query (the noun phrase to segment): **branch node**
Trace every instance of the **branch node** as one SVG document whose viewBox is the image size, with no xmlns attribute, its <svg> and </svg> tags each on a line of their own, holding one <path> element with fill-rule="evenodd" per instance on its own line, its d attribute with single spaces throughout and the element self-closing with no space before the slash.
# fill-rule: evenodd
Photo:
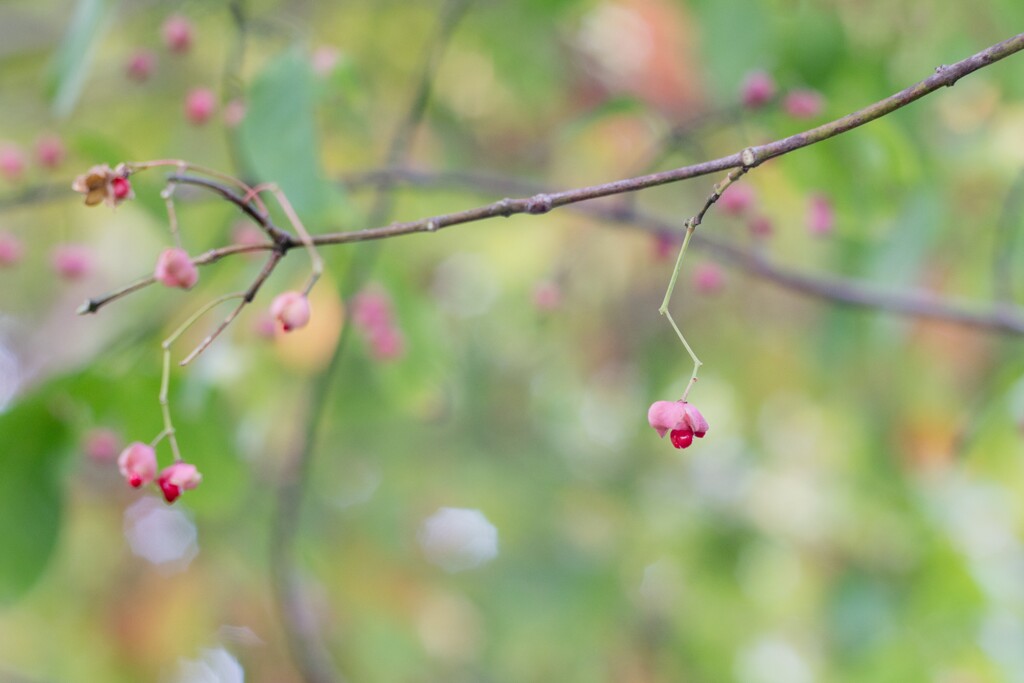
<svg viewBox="0 0 1024 683">
<path fill-rule="evenodd" d="M 544 214 L 552 210 L 553 206 L 553 201 L 550 195 L 542 193 L 533 196 L 527 200 L 526 212 L 530 214 Z"/>
<path fill-rule="evenodd" d="M 496 204 L 498 214 L 504 217 L 508 217 L 514 213 L 513 204 L 514 200 L 506 197 Z"/>
<path fill-rule="evenodd" d="M 741 163 L 745 169 L 753 168 L 758 162 L 757 155 L 753 147 L 745 148 L 741 153 Z"/>
<path fill-rule="evenodd" d="M 438 223 L 435 219 L 431 219 L 426 222 L 424 226 L 424 230 L 428 232 L 435 232 L 439 227 Z"/>
<path fill-rule="evenodd" d="M 93 299 L 88 299 L 80 305 L 76 310 L 76 315 L 85 315 L 95 313 L 97 309 L 96 303 Z"/>
</svg>

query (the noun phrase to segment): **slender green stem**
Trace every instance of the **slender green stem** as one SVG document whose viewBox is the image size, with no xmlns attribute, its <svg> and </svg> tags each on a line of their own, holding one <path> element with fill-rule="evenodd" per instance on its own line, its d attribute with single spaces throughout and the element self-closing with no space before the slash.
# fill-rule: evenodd
<svg viewBox="0 0 1024 683">
<path fill-rule="evenodd" d="M 694 366 L 691 378 L 680 400 L 685 400 L 692 387 L 696 383 L 699 370 L 702 364 L 671 315 L 668 309 L 670 302 L 682 265 L 685 253 L 695 229 L 694 220 L 690 219 L 686 224 L 686 231 L 664 299 L 659 309 L 659 313 L 667 318 L 693 362 Z"/>
<path fill-rule="evenodd" d="M 159 402 L 163 419 L 164 431 L 154 440 L 154 445 L 165 437 L 168 439 L 172 452 L 174 463 L 182 460 L 169 407 L 170 351 L 171 345 L 201 317 L 220 304 L 233 299 L 245 297 L 245 291 L 222 296 L 206 304 L 193 314 L 167 338 L 161 344 L 163 352 L 161 386 L 159 396 Z"/>
</svg>

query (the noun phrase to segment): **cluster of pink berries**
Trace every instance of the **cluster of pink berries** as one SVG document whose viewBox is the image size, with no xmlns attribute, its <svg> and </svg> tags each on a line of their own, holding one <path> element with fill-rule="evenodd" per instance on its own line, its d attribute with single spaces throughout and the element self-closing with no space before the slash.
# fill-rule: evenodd
<svg viewBox="0 0 1024 683">
<path fill-rule="evenodd" d="M 747 75 L 741 86 L 741 98 L 743 103 L 747 108 L 754 109 L 762 107 L 774 99 L 777 91 L 775 82 L 769 74 L 763 71 L 755 71 Z M 797 119 L 808 119 L 817 117 L 823 112 L 825 103 L 824 98 L 818 91 L 808 89 L 796 89 L 788 92 L 783 99 L 783 109 L 790 116 Z"/>
<path fill-rule="evenodd" d="M 10 182 L 18 182 L 23 178 L 29 165 L 28 156 L 21 146 L 11 141 L 1 141 L 0 146 L 0 176 Z M 40 168 L 50 171 L 59 167 L 66 158 L 66 150 L 62 140 L 59 136 L 49 134 L 39 137 L 35 144 L 35 162 Z"/>
<path fill-rule="evenodd" d="M 172 504 L 184 491 L 196 488 L 203 478 L 194 465 L 180 461 L 175 462 L 158 473 L 158 465 L 154 447 L 140 442 L 133 442 L 122 451 L 118 458 L 118 466 L 122 475 L 134 489 L 155 481 L 167 502 Z"/>
<path fill-rule="evenodd" d="M 698 409 L 686 401 L 657 401 L 650 406 L 648 416 L 650 426 L 655 429 L 661 438 L 668 432 L 672 446 L 678 449 L 685 449 L 692 444 L 694 437 L 703 438 L 708 430 L 709 425 Z"/>
<path fill-rule="evenodd" d="M 718 200 L 718 205 L 724 214 L 739 217 L 746 217 L 750 234 L 759 237 L 769 237 L 774 230 L 769 218 L 754 211 L 757 201 L 755 190 L 750 184 L 738 182 L 730 185 Z M 835 223 L 835 213 L 830 197 L 820 193 L 815 193 L 808 198 L 806 224 L 810 234 L 821 236 L 831 234 Z"/>
<path fill-rule="evenodd" d="M 171 54 L 182 55 L 189 53 L 194 41 L 194 28 L 188 19 L 179 15 L 174 15 L 167 18 L 161 28 L 161 34 L 164 45 Z M 184 108 L 186 120 L 192 124 L 198 126 L 207 123 L 217 111 L 217 98 L 210 88 L 198 87 L 191 90 L 186 94 Z M 131 54 L 125 66 L 125 73 L 129 79 L 141 83 L 149 80 L 157 66 L 157 56 L 152 50 L 139 49 Z M 237 126 L 245 116 L 245 104 L 239 100 L 232 100 L 225 105 L 223 113 L 225 124 L 230 127 Z"/>
<path fill-rule="evenodd" d="M 352 303 L 352 319 L 369 345 L 373 357 L 378 360 L 392 360 L 400 357 L 404 351 L 404 341 L 402 335 L 395 322 L 390 297 L 383 291 L 378 288 L 367 288 L 354 297 Z"/>
</svg>

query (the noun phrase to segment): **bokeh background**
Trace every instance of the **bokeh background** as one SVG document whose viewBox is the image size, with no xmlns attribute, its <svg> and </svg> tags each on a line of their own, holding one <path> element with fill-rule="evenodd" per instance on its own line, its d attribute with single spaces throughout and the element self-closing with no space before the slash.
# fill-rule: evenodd
<svg viewBox="0 0 1024 683">
<path fill-rule="evenodd" d="M 374 193 L 362 174 L 379 168 L 408 109 L 443 7 L 437 0 L 150 2 L 3 0 L 0 12 L 0 235 L 16 248 L 0 268 L 0 681 L 108 681 L 299 681 L 271 590 L 269 533 L 288 453 L 302 436 L 311 382 L 323 373 L 341 328 L 352 331 L 329 395 L 293 557 L 319 636 L 350 681 L 661 681 L 982 683 L 1024 680 L 1024 437 L 1024 361 L 1018 336 L 838 306 L 716 262 L 699 244 L 688 256 L 671 309 L 705 365 L 691 398 L 712 425 L 708 436 L 683 452 L 658 439 L 644 419 L 650 402 L 680 396 L 692 365 L 658 309 L 671 272 L 675 240 L 567 209 L 390 240 L 376 250 L 324 247 L 327 275 L 314 291 L 311 327 L 267 338 L 264 315 L 275 293 L 300 286 L 309 269 L 305 254 L 293 251 L 245 313 L 193 367 L 172 372 L 171 404 L 185 457 L 202 471 L 205 481 L 170 508 L 151 490 L 130 490 L 116 470 L 116 450 L 159 433 L 160 341 L 207 301 L 248 285 L 261 263 L 241 256 L 206 267 L 192 292 L 149 287 L 91 316 L 75 316 L 80 301 L 150 273 L 159 252 L 170 243 L 159 169 L 134 177 L 136 199 L 116 209 L 84 207 L 68 186 L 91 164 L 172 157 L 283 186 L 312 232 L 366 228 Z M 397 184 L 391 220 L 414 220 L 527 193 L 516 182 L 556 191 L 701 161 L 802 130 L 879 99 L 1014 33 L 1024 22 L 1021 2 L 640 0 L 469 2 L 433 75 L 433 94 L 407 153 L 419 182 Z M 927 290 L 983 310 L 1020 301 L 1024 149 L 1024 56 L 1014 56 L 869 126 L 764 165 L 744 177 L 745 200 L 712 209 L 699 231 L 804 274 L 855 278 L 876 291 Z M 199 192 L 179 192 L 177 205 L 185 247 L 193 254 L 241 239 L 238 210 Z M 678 225 L 701 206 L 717 176 L 598 204 L 641 211 Z M 383 344 L 338 287 L 363 258 L 373 263 L 363 290 L 387 316 L 389 337 Z M 172 15 L 189 22 L 189 49 L 169 50 L 161 30 Z M 185 100 L 195 88 L 211 89 L 216 110 L 200 125 Z M 443 507 L 475 512 L 438 537 L 426 521 Z M 217 323 L 219 308 L 173 347 L 179 359 Z M 771 77 L 765 102 L 749 102 L 749 80 L 756 71 Z M 75 244 L 85 272 L 72 274 L 54 250 Z M 128 73 L 140 53 L 149 71 Z"/>
</svg>

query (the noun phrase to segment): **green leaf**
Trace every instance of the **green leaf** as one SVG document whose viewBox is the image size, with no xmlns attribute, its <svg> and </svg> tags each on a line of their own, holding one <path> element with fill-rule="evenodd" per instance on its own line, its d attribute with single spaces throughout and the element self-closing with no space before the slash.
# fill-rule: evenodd
<svg viewBox="0 0 1024 683">
<path fill-rule="evenodd" d="M 0 537 L 3 541 L 3 549 L 0 553 L 0 605 L 11 603 L 31 587 L 40 577 L 55 547 L 61 523 L 62 497 L 59 482 L 59 464 L 67 445 L 68 431 L 63 422 L 54 416 L 44 397 L 38 397 L 21 404 L 0 416 Z"/>
<path fill-rule="evenodd" d="M 103 20 L 108 10 L 106 0 L 79 0 L 76 6 L 65 36 L 51 66 L 51 73 L 48 85 L 48 90 L 54 115 L 60 118 L 67 117 L 73 110 L 81 93 L 91 65 L 94 52 L 102 35 Z"/>
<path fill-rule="evenodd" d="M 312 223 L 323 218 L 331 208 L 332 198 L 337 198 L 337 190 L 325 180 L 320 166 L 319 151 L 320 145 L 315 123 L 314 100 L 314 78 L 307 61 L 299 49 L 291 49 L 271 61 L 256 79 L 249 95 L 247 113 L 240 130 L 240 138 L 248 166 L 253 169 L 262 181 L 277 183 L 303 220 Z"/>
</svg>

